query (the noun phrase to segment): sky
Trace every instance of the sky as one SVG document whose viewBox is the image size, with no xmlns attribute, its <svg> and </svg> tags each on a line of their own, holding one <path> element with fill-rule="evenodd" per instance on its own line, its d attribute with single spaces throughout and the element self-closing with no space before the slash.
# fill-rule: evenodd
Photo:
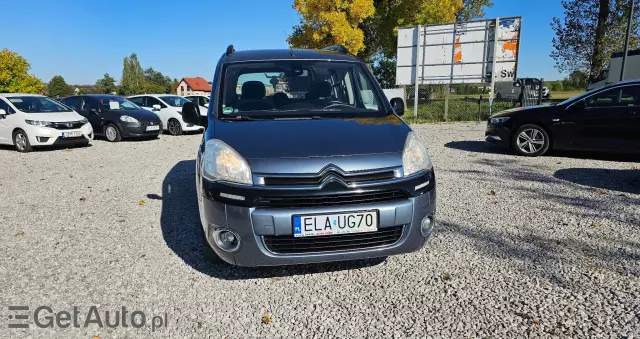
<svg viewBox="0 0 640 339">
<path fill-rule="evenodd" d="M 0 25 L 0 49 L 7 48 L 25 57 L 31 64 L 31 72 L 47 83 L 54 75 L 62 75 L 69 84 L 93 84 L 106 73 L 118 80 L 122 74 L 123 57 L 136 53 L 143 68 L 151 67 L 173 78 L 202 77 L 210 81 L 219 58 L 229 44 L 233 44 L 237 50 L 275 48 L 287 48 L 286 36 L 291 33 L 293 26 L 299 22 L 298 14 L 292 7 L 293 1 L 281 0 L 191 0 L 187 1 L 145 0 L 76 1 L 68 0 L 26 0 L 22 1 L 7 1 L 2 5 Z M 518 77 L 542 77 L 549 81 L 561 79 L 565 76 L 557 71 L 551 58 L 553 32 L 550 27 L 553 16 L 563 16 L 560 0 L 494 0 L 494 7 L 486 10 L 486 18 L 522 16 L 523 20 Z"/>
</svg>

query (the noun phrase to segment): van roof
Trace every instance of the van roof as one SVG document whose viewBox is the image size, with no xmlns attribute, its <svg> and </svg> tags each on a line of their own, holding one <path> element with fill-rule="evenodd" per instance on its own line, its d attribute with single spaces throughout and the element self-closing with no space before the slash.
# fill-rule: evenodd
<svg viewBox="0 0 640 339">
<path fill-rule="evenodd" d="M 257 50 L 237 51 L 229 56 L 224 56 L 223 63 L 254 61 L 285 60 L 327 60 L 350 61 L 352 62 L 361 60 L 352 55 L 331 50 L 290 49 L 272 49 L 270 50 Z"/>
</svg>

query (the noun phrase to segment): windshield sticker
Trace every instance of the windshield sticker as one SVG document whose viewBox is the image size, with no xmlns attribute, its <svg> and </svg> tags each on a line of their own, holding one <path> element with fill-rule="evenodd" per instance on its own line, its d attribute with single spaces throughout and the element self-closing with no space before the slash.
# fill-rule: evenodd
<svg viewBox="0 0 640 339">
<path fill-rule="evenodd" d="M 120 104 L 118 102 L 114 101 L 110 101 L 109 104 L 110 109 L 113 110 L 119 110 L 120 108 Z"/>
<path fill-rule="evenodd" d="M 234 110 L 233 107 L 225 107 L 223 110 L 224 115 L 225 114 L 228 114 L 233 113 Z"/>
</svg>

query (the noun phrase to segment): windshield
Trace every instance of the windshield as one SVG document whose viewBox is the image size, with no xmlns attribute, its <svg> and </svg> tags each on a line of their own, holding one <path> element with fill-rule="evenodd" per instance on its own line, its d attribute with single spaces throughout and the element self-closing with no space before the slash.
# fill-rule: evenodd
<svg viewBox="0 0 640 339">
<path fill-rule="evenodd" d="M 116 96 L 96 96 L 92 98 L 94 98 L 99 102 L 100 106 L 103 111 L 116 110 L 137 110 L 142 109 L 134 103 L 124 98 Z"/>
<path fill-rule="evenodd" d="M 72 110 L 48 98 L 39 96 L 16 96 L 6 98 L 19 110 L 26 113 L 49 113 L 68 112 L 72 111 Z"/>
<path fill-rule="evenodd" d="M 347 115 L 352 116 L 383 116 L 381 101 L 371 81 L 370 77 L 360 63 L 350 62 L 336 62 L 305 60 L 284 60 L 267 62 L 248 62 L 232 64 L 223 71 L 223 96 L 220 108 L 222 119 L 244 117 L 250 118 L 285 117 L 305 117 Z"/>
<path fill-rule="evenodd" d="M 189 102 L 188 100 L 182 97 L 178 96 L 161 96 L 159 98 L 169 105 L 175 107 L 182 107 L 185 103 Z"/>
</svg>

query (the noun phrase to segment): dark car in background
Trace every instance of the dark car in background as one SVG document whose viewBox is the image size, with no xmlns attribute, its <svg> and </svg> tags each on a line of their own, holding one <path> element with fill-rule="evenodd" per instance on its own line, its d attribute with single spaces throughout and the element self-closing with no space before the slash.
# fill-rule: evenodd
<svg viewBox="0 0 640 339">
<path fill-rule="evenodd" d="M 485 135 L 487 141 L 509 147 L 517 154 L 528 156 L 539 156 L 551 149 L 597 151 L 627 153 L 640 153 L 640 80 L 619 83 L 581 94 L 558 104 L 517 108 L 497 113 L 489 118 Z"/>
<path fill-rule="evenodd" d="M 123 138 L 144 137 L 157 138 L 162 131 L 162 124 L 160 118 L 154 113 L 144 109 L 138 106 L 134 103 L 122 97 L 114 95 L 107 95 L 93 94 L 91 95 L 80 95 L 57 99 L 60 102 L 72 108 L 77 112 L 88 119 L 92 126 L 95 134 L 100 136 L 104 136 L 108 141 L 115 142 L 119 141 Z"/>
<path fill-rule="evenodd" d="M 425 145 L 399 116 L 405 111 L 402 98 L 394 98 L 389 102 L 373 76 L 361 60 L 340 48 L 319 51 L 305 50 L 274 50 L 234 52 L 231 46 L 217 64 L 208 116 L 201 116 L 196 104 L 189 102 L 182 107 L 185 121 L 207 127 L 198 151 L 196 165 L 197 192 L 205 247 L 228 263 L 245 266 L 300 264 L 381 257 L 419 251 L 431 234 L 435 223 L 436 183 L 434 171 Z M 288 81 L 287 91 L 305 94 L 292 96 L 276 90 L 280 78 Z"/>
</svg>

